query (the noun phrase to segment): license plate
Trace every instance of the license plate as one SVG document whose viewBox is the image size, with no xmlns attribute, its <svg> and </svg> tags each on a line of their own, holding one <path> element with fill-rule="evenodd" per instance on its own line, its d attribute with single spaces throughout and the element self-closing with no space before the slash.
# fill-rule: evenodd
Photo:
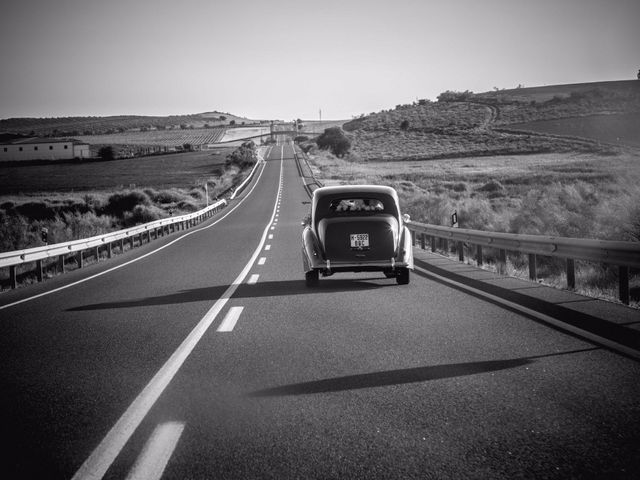
<svg viewBox="0 0 640 480">
<path fill-rule="evenodd" d="M 352 249 L 368 249 L 370 245 L 369 242 L 369 234 L 365 233 L 366 234 L 350 234 L 350 244 Z"/>
</svg>

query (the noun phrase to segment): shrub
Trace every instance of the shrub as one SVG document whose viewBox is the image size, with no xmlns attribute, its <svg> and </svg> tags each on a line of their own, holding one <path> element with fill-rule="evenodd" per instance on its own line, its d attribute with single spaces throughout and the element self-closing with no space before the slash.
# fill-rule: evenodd
<svg viewBox="0 0 640 480">
<path fill-rule="evenodd" d="M 116 193 L 109 197 L 103 210 L 105 214 L 123 217 L 125 212 L 131 212 L 136 206 L 141 205 L 149 206 L 151 203 L 149 196 L 143 191 L 128 191 L 130 192 Z"/>
<path fill-rule="evenodd" d="M 255 144 L 252 140 L 244 143 L 227 156 L 225 164 L 228 167 L 235 165 L 243 169 L 251 166 L 255 164 L 257 160 L 255 149 Z"/>
<path fill-rule="evenodd" d="M 342 157 L 347 154 L 351 146 L 351 143 L 340 127 L 333 127 L 324 130 L 324 133 L 317 138 L 316 142 L 319 148 L 325 150 L 330 150 L 336 157 Z"/>
<path fill-rule="evenodd" d="M 30 219 L 37 220 L 42 220 L 53 219 L 55 216 L 55 210 L 51 206 L 44 202 L 28 202 L 23 204 L 22 204 L 15 207 L 16 212 L 21 215 Z"/>
<path fill-rule="evenodd" d="M 128 227 L 146 223 L 152 222 L 161 218 L 164 216 L 163 212 L 158 207 L 145 205 L 136 205 L 131 212 L 126 212 L 123 219 L 125 227 Z"/>
<path fill-rule="evenodd" d="M 113 147 L 111 146 L 104 146 L 99 149 L 98 154 L 99 158 L 103 160 L 108 161 L 115 159 L 115 152 Z"/>
<path fill-rule="evenodd" d="M 410 125 L 408 119 L 407 121 L 406 119 L 402 121 L 400 125 L 400 129 L 405 131 L 408 130 L 409 126 Z"/>
<path fill-rule="evenodd" d="M 50 228 L 50 234 L 52 241 L 57 242 L 74 239 L 85 238 L 103 234 L 113 230 L 115 222 L 112 216 L 99 216 L 92 212 L 84 213 L 75 213 L 66 213 L 62 215 L 62 220 L 65 225 L 66 232 Z"/>
<path fill-rule="evenodd" d="M 0 210 L 0 223 L 2 224 L 2 228 L 0 228 L 0 251 L 11 251 L 26 248 L 27 243 L 28 229 L 29 225 L 26 219 L 20 215 L 6 214 Z"/>
</svg>

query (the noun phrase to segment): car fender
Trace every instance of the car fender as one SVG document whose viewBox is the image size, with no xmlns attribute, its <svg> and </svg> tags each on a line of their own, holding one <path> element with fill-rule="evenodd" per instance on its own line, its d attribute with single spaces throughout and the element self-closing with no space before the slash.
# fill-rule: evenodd
<svg viewBox="0 0 640 480">
<path fill-rule="evenodd" d="M 316 235 L 311 228 L 308 226 L 304 228 L 302 235 L 302 247 L 303 267 L 305 272 L 308 272 L 314 269 L 322 267 L 324 263 L 324 255 L 318 239 Z"/>
<path fill-rule="evenodd" d="M 407 226 L 403 226 L 402 230 L 402 234 L 400 238 L 398 256 L 397 260 L 402 263 L 405 263 L 410 269 L 414 269 L 413 246 L 411 233 Z"/>
</svg>

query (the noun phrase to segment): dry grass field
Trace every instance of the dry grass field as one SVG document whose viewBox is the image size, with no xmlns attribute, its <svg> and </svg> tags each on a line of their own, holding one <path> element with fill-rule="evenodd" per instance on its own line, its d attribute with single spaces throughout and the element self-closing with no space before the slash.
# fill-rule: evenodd
<svg viewBox="0 0 640 480">
<path fill-rule="evenodd" d="M 503 91 L 480 94 L 448 92 L 447 101 L 423 101 L 359 118 L 345 124 L 344 129 L 352 144 L 350 155 L 338 158 L 307 143 L 312 167 L 317 177 L 326 184 L 372 183 L 390 185 L 398 190 L 404 211 L 417 221 L 449 226 L 451 213 L 458 212 L 459 227 L 489 231 L 640 242 L 640 82 L 607 82 L 599 84 L 572 85 Z M 579 292 L 611 299 L 616 299 L 616 270 L 607 267 L 577 263 Z M 561 286 L 564 282 L 562 261 L 543 260 L 538 273 L 548 283 Z M 527 278 L 526 259 L 515 256 L 510 258 L 509 268 L 512 274 Z M 640 276 L 634 271 L 632 281 L 632 295 L 638 295 Z"/>
</svg>

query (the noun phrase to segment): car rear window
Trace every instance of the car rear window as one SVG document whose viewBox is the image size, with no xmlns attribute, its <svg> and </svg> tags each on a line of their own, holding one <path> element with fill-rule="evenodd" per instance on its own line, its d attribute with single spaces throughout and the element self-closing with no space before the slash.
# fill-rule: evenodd
<svg viewBox="0 0 640 480">
<path fill-rule="evenodd" d="M 330 213 L 343 214 L 357 213 L 360 214 L 370 212 L 370 213 L 383 212 L 385 208 L 383 202 L 377 199 L 367 198 L 349 198 L 345 199 L 336 199 L 332 201 L 329 206 Z"/>
</svg>

